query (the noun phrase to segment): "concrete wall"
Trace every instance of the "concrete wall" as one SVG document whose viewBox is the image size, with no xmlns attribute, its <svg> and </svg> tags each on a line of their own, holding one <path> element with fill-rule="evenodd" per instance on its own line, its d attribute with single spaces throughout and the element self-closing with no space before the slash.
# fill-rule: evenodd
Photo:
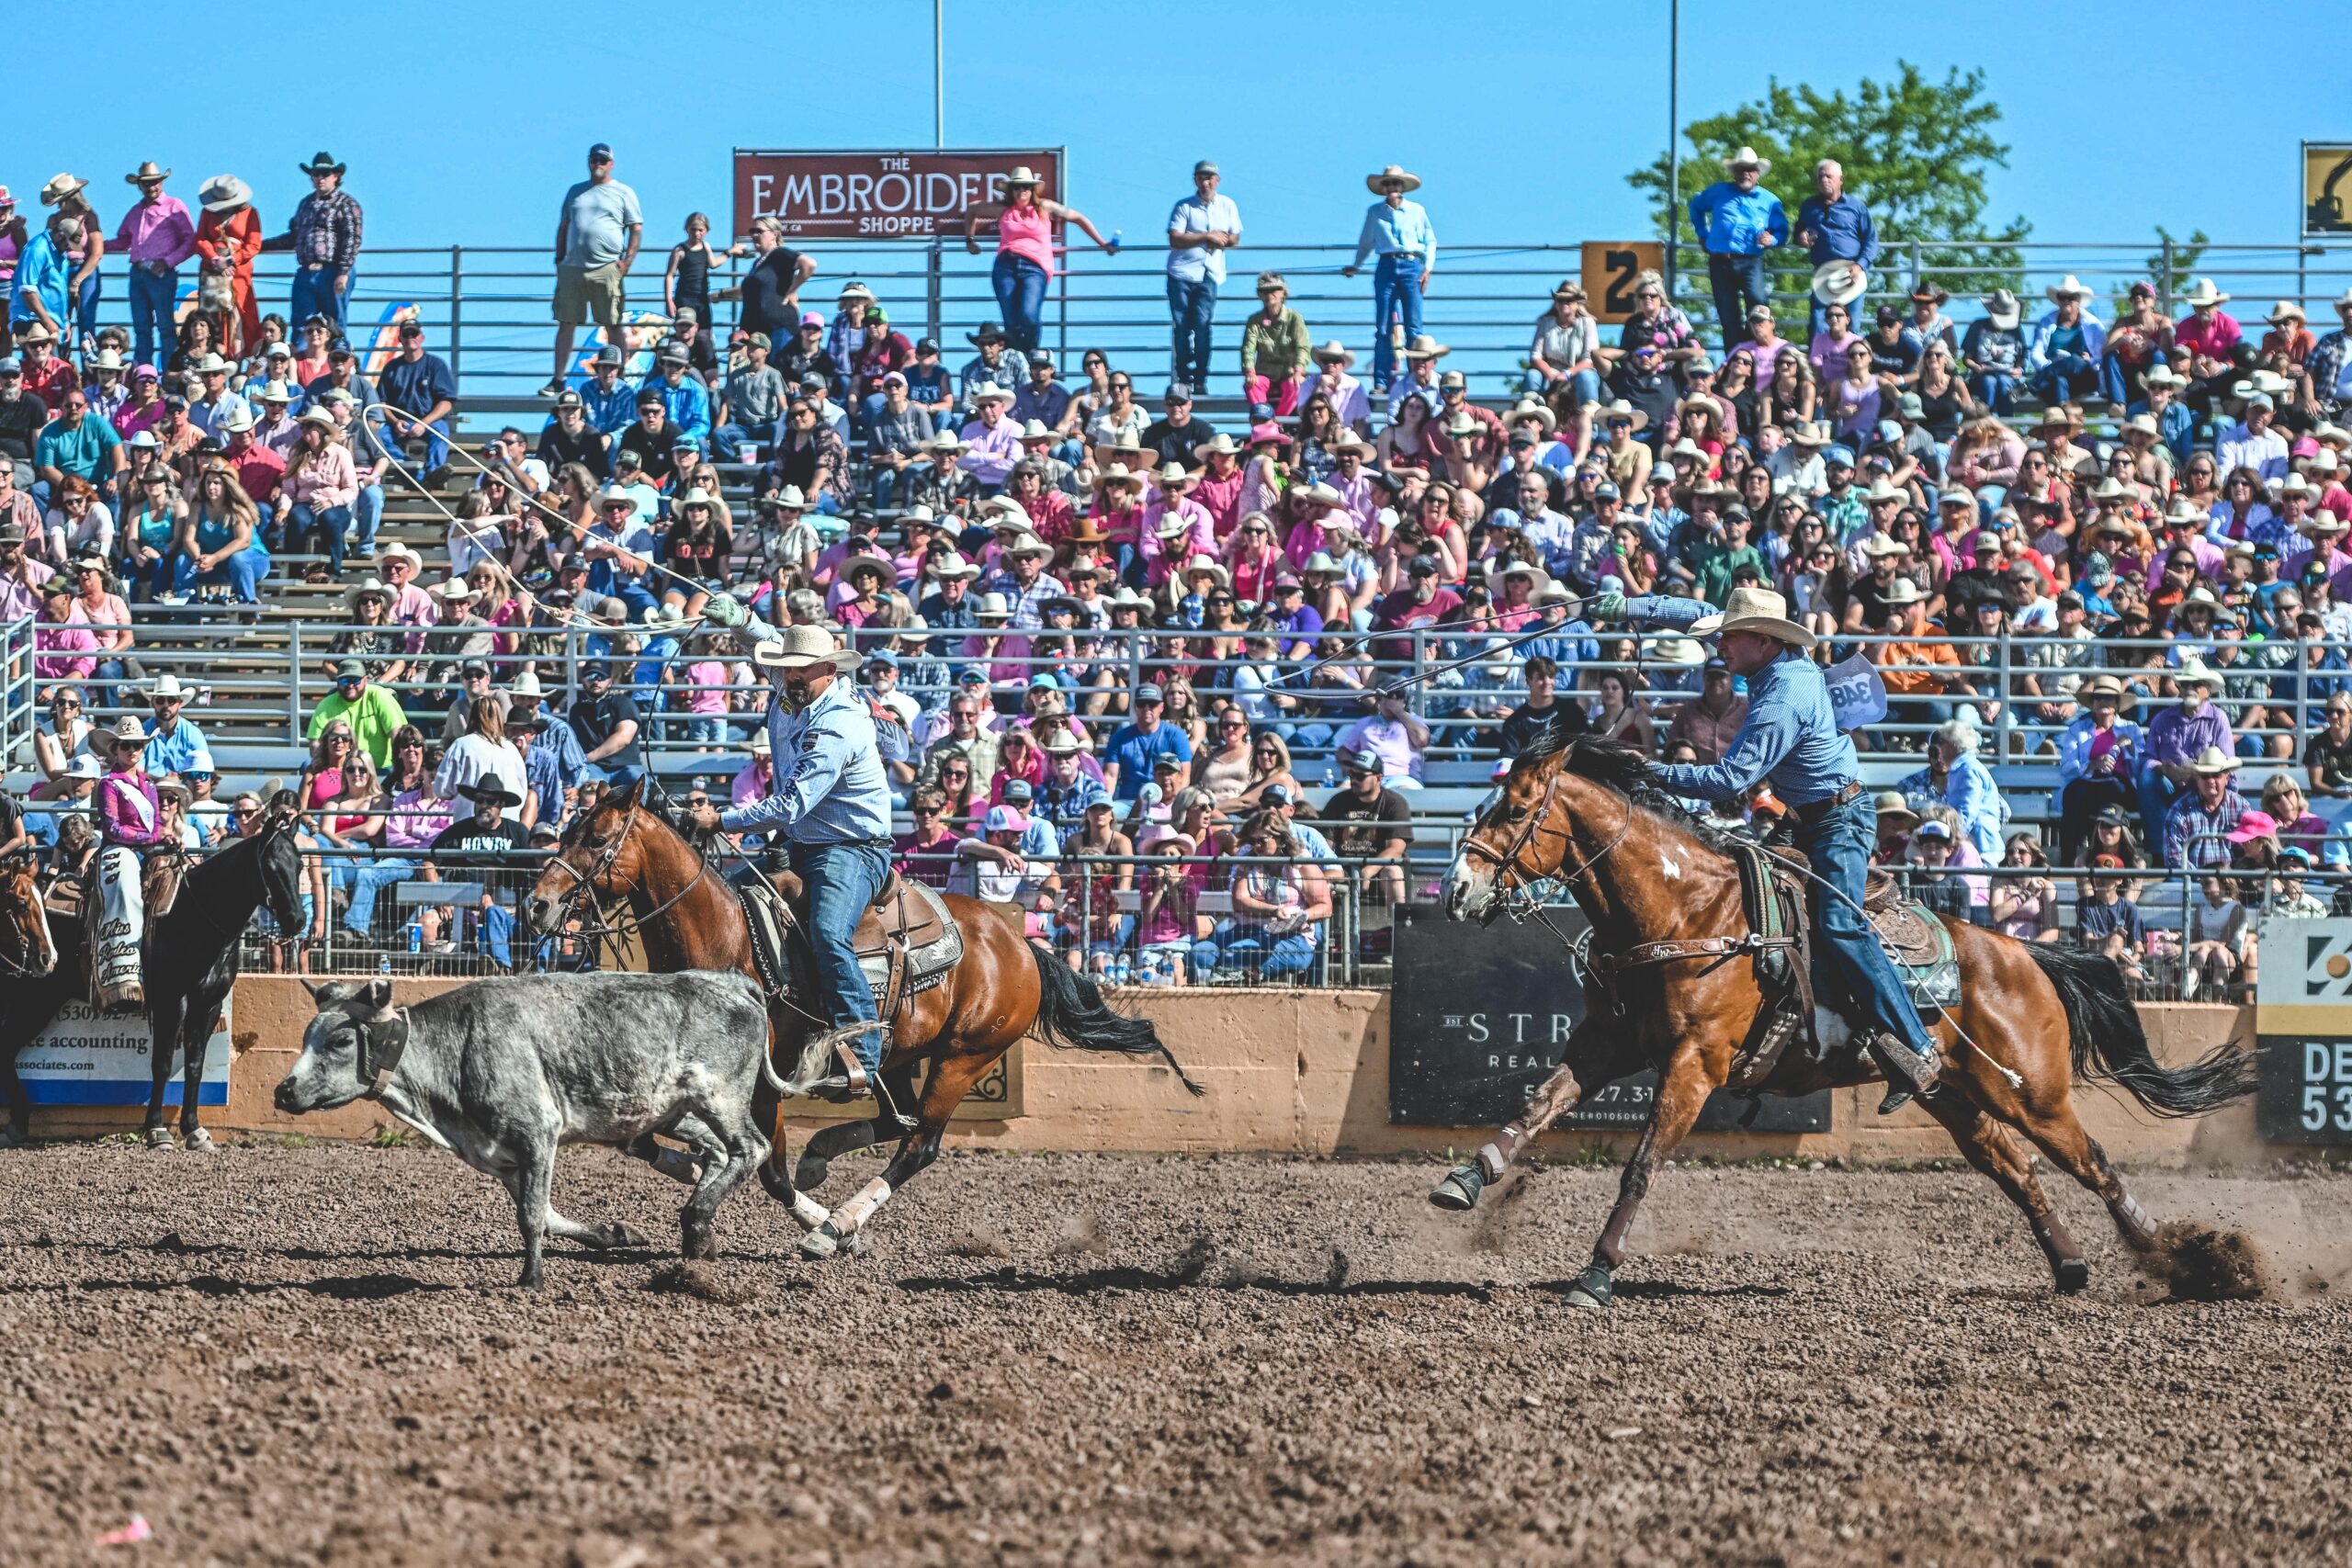
<svg viewBox="0 0 2352 1568">
<path fill-rule="evenodd" d="M 1026 1041 L 1015 1051 L 1003 1101 L 956 1123 L 950 1141 L 1014 1150 L 1439 1156 L 1476 1146 L 1489 1130 L 1402 1127 L 1388 1122 L 1388 997 L 1386 992 L 1216 988 L 1124 992 L 1120 1004 L 1152 1018 L 1182 1063 L 1210 1092 L 1200 1100 L 1185 1094 L 1164 1067 L 1127 1057 L 1052 1050 Z M 380 1108 L 364 1102 L 327 1115 L 286 1119 L 270 1105 L 270 1092 L 290 1066 L 312 1006 L 297 980 L 281 976 L 244 976 L 236 989 L 230 1103 L 206 1118 L 217 1130 L 362 1139 L 392 1121 Z M 2116 1157 L 2142 1166 L 2247 1163 L 2265 1157 L 2247 1100 L 2204 1118 L 2170 1122 L 2147 1115 L 2119 1091 L 2098 1086 L 2077 1095 L 2076 1108 L 2092 1133 Z M 1806 1134 L 1703 1134 L 1690 1140 L 1690 1152 L 1725 1158 L 1759 1155 L 1887 1160 L 1951 1157 L 1951 1139 L 1916 1107 L 1883 1120 L 1874 1115 L 1877 1088 L 1837 1092 L 1830 1132 Z M 2206 1005 L 2157 1005 L 2142 1009 L 2154 1051 L 2164 1062 L 2186 1061 L 2232 1039 L 2252 1045 L 2252 1010 Z M 135 1128 L 138 1111 L 58 1109 L 37 1114 L 36 1133 L 68 1136 Z M 1551 1150 L 1631 1146 L 1633 1132 L 1569 1131 L 1546 1138 Z M 398 981 L 400 999 L 415 1000 L 457 982 Z"/>
</svg>

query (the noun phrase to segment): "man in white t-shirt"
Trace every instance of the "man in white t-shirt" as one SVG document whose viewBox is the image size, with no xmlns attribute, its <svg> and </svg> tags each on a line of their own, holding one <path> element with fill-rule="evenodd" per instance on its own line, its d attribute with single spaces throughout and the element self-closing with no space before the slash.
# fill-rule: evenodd
<svg viewBox="0 0 2352 1568">
<path fill-rule="evenodd" d="M 1194 193 L 1174 203 L 1168 222 L 1169 254 L 1167 280 L 1172 335 L 1170 380 L 1199 389 L 1208 379 L 1215 305 L 1226 274 L 1225 252 L 1239 244 L 1242 224 L 1236 203 L 1219 192 L 1219 171 L 1215 162 L 1201 160 L 1193 172 Z"/>
<path fill-rule="evenodd" d="M 562 392 L 578 325 L 592 320 L 612 335 L 617 332 L 625 306 L 626 278 L 641 243 L 642 220 L 638 197 L 631 187 L 612 178 L 614 157 L 609 145 L 600 141 L 588 150 L 588 178 L 569 187 L 561 204 L 554 247 L 557 283 L 552 310 L 558 325 L 552 377 L 541 395 L 552 398 Z"/>
</svg>

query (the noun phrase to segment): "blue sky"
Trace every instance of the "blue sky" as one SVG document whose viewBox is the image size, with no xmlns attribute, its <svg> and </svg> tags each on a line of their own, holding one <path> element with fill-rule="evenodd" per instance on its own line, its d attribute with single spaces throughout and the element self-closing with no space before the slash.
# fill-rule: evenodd
<svg viewBox="0 0 2352 1568">
<path fill-rule="evenodd" d="M 92 177 L 119 214 L 124 173 L 150 155 L 175 167 L 184 197 L 212 172 L 238 172 L 255 186 L 265 219 L 278 223 L 305 187 L 294 166 L 322 144 L 350 163 L 376 243 L 539 243 L 590 141 L 609 140 L 647 206 L 650 243 L 668 243 L 687 208 L 724 209 L 730 146 L 928 145 L 931 135 L 931 11 L 926 0 L 877 0 L 854 6 L 652 6 L 592 0 L 522 9 L 415 0 L 392 11 L 246 0 L 224 45 L 219 15 L 203 7 L 32 2 L 70 37 L 104 37 L 108 17 L 137 31 L 136 57 L 153 63 L 287 51 L 275 88 L 174 110 L 19 115 L 0 155 L 0 177 L 24 199 L 60 167 Z M 1256 234 L 1268 241 L 1349 240 L 1366 199 L 1362 175 L 1394 160 L 1418 171 L 1442 236 L 1466 243 L 1630 237 L 1642 214 L 1623 176 L 1664 146 L 1667 11 L 1658 0 L 1615 6 L 1332 4 L 1107 6 L 1042 0 L 985 6 L 948 0 L 948 140 L 968 145 L 1068 144 L 1075 205 L 1133 240 L 1156 229 L 1195 156 L 1216 156 Z M 2176 0 L 2075 6 L 1980 0 L 1912 42 L 1906 8 L 1826 0 L 1750 39 L 1751 5 L 1690 0 L 1683 6 L 1682 109 L 1692 118 L 1756 96 L 1770 74 L 1829 87 L 1891 73 L 1895 59 L 1985 69 L 2015 152 L 1992 186 L 1996 214 L 2025 213 L 2041 239 L 2139 241 L 2157 222 L 2244 243 L 2291 239 L 2298 139 L 2352 138 L 2352 108 L 2306 69 L 2287 72 L 2297 91 L 2265 90 L 2279 50 L 2334 48 L 2307 6 L 2233 4 L 2206 83 L 2231 112 L 2173 136 L 2160 161 L 2143 152 L 2216 14 Z M 815 62 L 829 89 L 855 85 L 854 112 L 826 113 L 799 85 L 798 62 Z M 308 91 L 304 49 L 325 61 L 326 85 Z"/>
</svg>

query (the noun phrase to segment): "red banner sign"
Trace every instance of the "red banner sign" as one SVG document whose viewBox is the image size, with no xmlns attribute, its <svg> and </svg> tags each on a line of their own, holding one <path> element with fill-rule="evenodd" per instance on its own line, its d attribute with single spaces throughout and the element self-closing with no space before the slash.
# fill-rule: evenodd
<svg viewBox="0 0 2352 1568">
<path fill-rule="evenodd" d="M 1023 164 L 1042 177 L 1038 194 L 1048 200 L 1061 198 L 1063 152 L 1058 149 L 972 150 L 877 152 L 737 150 L 734 154 L 733 234 L 746 236 L 754 219 L 772 216 L 781 221 L 786 239 L 915 240 L 961 236 L 967 211 L 976 206 L 1002 200 L 1004 176 Z"/>
</svg>

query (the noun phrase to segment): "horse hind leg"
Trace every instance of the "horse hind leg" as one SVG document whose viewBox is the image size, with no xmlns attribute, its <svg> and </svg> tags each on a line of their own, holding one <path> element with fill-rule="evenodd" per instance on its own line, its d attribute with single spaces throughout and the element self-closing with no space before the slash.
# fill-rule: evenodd
<svg viewBox="0 0 2352 1568">
<path fill-rule="evenodd" d="M 150 1149 L 169 1150 L 176 1148 L 164 1114 L 165 1089 L 171 1076 L 173 1055 L 188 1009 L 185 998 L 163 995 L 160 987 L 151 987 L 148 999 L 151 1050 L 151 1099 L 141 1128 Z"/>
<path fill-rule="evenodd" d="M 2086 1287 L 2088 1268 L 2074 1237 L 2058 1214 L 2032 1170 L 2026 1153 L 2007 1128 L 1959 1094 L 1936 1094 L 1921 1102 L 1949 1131 L 1970 1165 L 1994 1180 L 2025 1214 L 2052 1273 L 2055 1289 L 2061 1293 L 2075 1293 Z"/>
<path fill-rule="evenodd" d="M 198 1005 L 190 1008 L 180 1032 L 182 1057 L 183 1096 L 179 1130 L 187 1147 L 192 1150 L 211 1150 L 216 1146 L 210 1134 L 199 1122 L 200 1089 L 206 1052 L 220 1012 L 217 1004 Z"/>
<path fill-rule="evenodd" d="M 828 1178 L 831 1160 L 904 1134 L 894 1117 L 887 1112 L 880 1112 L 866 1121 L 838 1123 L 822 1128 L 809 1137 L 792 1177 L 795 1189 L 802 1193 L 815 1192 Z M 885 1073 L 882 1085 L 892 1105 L 905 1105 L 916 1101 L 913 1065 L 909 1064 Z"/>
<path fill-rule="evenodd" d="M 1623 1168 L 1619 1197 L 1595 1246 L 1592 1263 L 1573 1284 L 1565 1298 L 1570 1307 L 1604 1308 L 1611 1303 L 1613 1292 L 1613 1272 L 1623 1260 L 1625 1241 L 1633 1221 L 1646 1192 L 1657 1161 L 1677 1147 L 1690 1130 L 1705 1102 L 1717 1085 L 1709 1078 L 1702 1055 L 1687 1048 L 1669 1063 L 1661 1080 L 1651 1119 Z"/>
</svg>

